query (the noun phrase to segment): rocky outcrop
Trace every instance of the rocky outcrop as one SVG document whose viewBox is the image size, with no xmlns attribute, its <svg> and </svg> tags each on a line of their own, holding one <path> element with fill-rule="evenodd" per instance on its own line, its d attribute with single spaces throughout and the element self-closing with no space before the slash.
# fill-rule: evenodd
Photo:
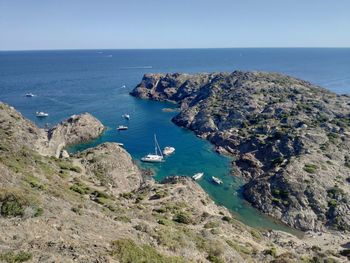
<svg viewBox="0 0 350 263">
<path fill-rule="evenodd" d="M 111 193 L 115 195 L 139 189 L 143 181 L 141 173 L 137 166 L 133 162 L 131 156 L 121 147 L 114 143 L 104 143 L 94 148 L 88 149 L 73 156 L 84 166 L 85 170 L 86 180 L 91 180 L 96 185 L 107 187 Z"/>
<path fill-rule="evenodd" d="M 218 151 L 228 153 L 234 156 L 237 175 L 243 176 L 248 182 L 244 188 L 244 197 L 260 210 L 279 219 L 293 227 L 303 230 L 320 230 L 326 227 L 341 230 L 350 229 L 349 185 L 350 171 L 350 136 L 350 97 L 345 95 L 337 95 L 303 80 L 275 73 L 236 71 L 232 73 L 184 74 L 147 74 L 131 94 L 137 97 L 163 101 L 179 102 L 181 112 L 172 119 L 175 124 L 192 130 L 198 135 L 209 140 L 218 147 Z"/>
<path fill-rule="evenodd" d="M 45 155 L 54 156 L 58 158 L 62 155 L 67 156 L 67 153 L 61 151 L 66 147 L 70 145 L 86 142 L 96 138 L 103 132 L 104 128 L 103 124 L 89 113 L 74 115 L 48 130 L 40 129 L 30 121 L 26 119 L 17 111 L 12 107 L 0 102 L 0 124 L 2 128 L 4 136 L 8 137 L 8 141 L 13 139 L 14 146 L 15 145 L 23 147 L 24 146 L 37 151 Z"/>
<path fill-rule="evenodd" d="M 314 236 L 310 234 L 302 240 L 286 233 L 253 229 L 242 224 L 226 209 L 216 205 L 204 191 L 191 178 L 177 177 L 168 178 L 162 185 L 153 181 L 141 182 L 140 174 L 127 152 L 114 143 L 107 143 L 80 153 L 60 159 L 40 154 L 33 145 L 38 141 L 45 140 L 41 130 L 25 119 L 12 108 L 1 104 L 0 112 L 0 261 L 9 262 L 157 262 L 295 262 L 309 259 L 314 261 L 347 260 L 344 256 L 347 250 L 339 248 L 350 241 L 349 237 L 333 236 Z M 336 190 L 331 192 L 337 200 L 342 198 Z M 28 128 L 33 130 L 28 134 Z"/>
<path fill-rule="evenodd" d="M 104 128 L 103 124 L 89 113 L 85 113 L 78 115 L 74 115 L 65 120 L 59 124 L 48 130 L 48 152 L 57 157 L 59 156 L 63 148 L 70 145 L 86 142 L 91 140 L 99 136 L 103 132 Z"/>
</svg>

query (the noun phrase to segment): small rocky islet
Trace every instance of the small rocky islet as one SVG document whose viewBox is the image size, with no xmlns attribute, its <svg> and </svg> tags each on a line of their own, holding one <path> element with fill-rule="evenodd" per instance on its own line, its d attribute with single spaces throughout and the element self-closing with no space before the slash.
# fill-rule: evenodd
<svg viewBox="0 0 350 263">
<path fill-rule="evenodd" d="M 72 116 L 49 130 L 40 129 L 9 105 L 0 102 L 0 262 L 203 262 L 345 262 L 350 252 L 347 247 L 350 242 L 348 232 L 349 209 L 347 202 L 349 192 L 346 150 L 348 97 L 336 95 L 303 81 L 276 74 L 234 72 L 190 75 L 184 74 L 147 74 L 131 94 L 143 98 L 180 103 L 180 113 L 173 119 L 176 124 L 190 129 L 215 144 L 220 152 L 233 155 L 241 176 L 247 179 L 244 195 L 254 206 L 296 228 L 308 231 L 302 239 L 284 232 L 253 229 L 239 222 L 226 208 L 216 205 L 204 191 L 189 178 L 174 176 L 158 184 L 136 166 L 129 154 L 115 143 L 106 143 L 69 156 L 64 148 L 99 137 L 106 127 L 89 113 Z M 306 106 L 292 115 L 292 108 L 300 104 Z M 318 116 L 322 111 L 322 122 Z M 292 90 L 295 98 L 290 96 Z"/>
</svg>

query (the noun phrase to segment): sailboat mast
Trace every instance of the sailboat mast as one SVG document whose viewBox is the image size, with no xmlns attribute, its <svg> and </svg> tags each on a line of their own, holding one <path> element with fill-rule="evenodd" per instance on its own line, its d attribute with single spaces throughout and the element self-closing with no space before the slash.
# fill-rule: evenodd
<svg viewBox="0 0 350 263">
<path fill-rule="evenodd" d="M 155 146 L 156 156 L 157 154 L 157 147 L 158 149 L 161 157 L 162 156 L 163 158 L 163 155 L 157 140 L 156 137 L 155 133 L 154 135 L 155 142 Z"/>
</svg>

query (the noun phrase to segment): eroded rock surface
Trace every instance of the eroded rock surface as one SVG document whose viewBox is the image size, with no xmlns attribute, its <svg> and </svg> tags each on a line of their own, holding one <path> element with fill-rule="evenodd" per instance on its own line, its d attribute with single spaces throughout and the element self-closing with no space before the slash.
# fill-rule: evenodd
<svg viewBox="0 0 350 263">
<path fill-rule="evenodd" d="M 350 179 L 350 97 L 346 95 L 337 95 L 303 80 L 275 73 L 236 71 L 232 73 L 184 74 L 147 74 L 131 94 L 137 97 L 162 101 L 170 101 L 179 103 L 181 112 L 173 118 L 173 122 L 180 126 L 193 130 L 197 135 L 206 138 L 218 147 L 218 151 L 231 154 L 235 157 L 235 164 L 238 168 L 239 175 L 247 179 L 244 191 L 245 198 L 260 210 L 298 229 L 318 231 L 326 227 L 343 231 L 350 229 L 349 183 Z"/>
</svg>

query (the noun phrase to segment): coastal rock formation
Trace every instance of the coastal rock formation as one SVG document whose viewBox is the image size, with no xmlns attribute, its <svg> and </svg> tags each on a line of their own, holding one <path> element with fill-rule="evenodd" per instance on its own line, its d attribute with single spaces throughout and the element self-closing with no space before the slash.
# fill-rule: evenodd
<svg viewBox="0 0 350 263">
<path fill-rule="evenodd" d="M 52 128 L 48 132 L 48 143 L 49 153 L 58 157 L 64 147 L 71 145 L 85 142 L 93 139 L 99 136 L 103 132 L 104 128 L 103 124 L 89 113 L 85 113 L 78 115 L 74 115 Z"/>
<path fill-rule="evenodd" d="M 88 149 L 75 155 L 75 156 L 85 169 L 85 173 L 88 177 L 85 180 L 90 180 L 93 184 L 108 187 L 110 192 L 116 195 L 122 193 L 129 192 L 140 188 L 143 180 L 142 179 L 141 172 L 133 162 L 130 155 L 121 147 L 114 143 L 104 143 L 94 148 Z"/>
<path fill-rule="evenodd" d="M 260 210 L 298 229 L 319 231 L 325 227 L 340 230 L 350 230 L 349 182 L 350 178 L 350 97 L 346 95 L 338 95 L 299 79 L 274 73 L 236 71 L 232 73 L 184 74 L 147 74 L 131 94 L 137 97 L 179 103 L 181 112 L 173 118 L 173 122 L 180 126 L 193 130 L 197 135 L 207 139 L 217 146 L 218 151 L 228 153 L 234 156 L 234 163 L 238 169 L 237 173 L 248 181 L 244 188 L 244 197 Z"/>
<path fill-rule="evenodd" d="M 167 262 L 265 262 L 328 261 L 333 260 L 345 261 L 347 250 L 340 247 L 350 242 L 349 237 L 335 236 L 315 236 L 311 234 L 300 239 L 286 233 L 271 231 L 262 231 L 248 227 L 239 222 L 227 209 L 216 205 L 204 191 L 190 178 L 177 177 L 169 178 L 162 184 L 151 181 L 141 182 L 140 173 L 127 152 L 115 144 L 107 143 L 72 156 L 58 159 L 54 157 L 41 154 L 33 145 L 45 140 L 45 132 L 24 118 L 12 108 L 4 104 L 0 105 L 0 262 L 9 262 Z"/>
</svg>

